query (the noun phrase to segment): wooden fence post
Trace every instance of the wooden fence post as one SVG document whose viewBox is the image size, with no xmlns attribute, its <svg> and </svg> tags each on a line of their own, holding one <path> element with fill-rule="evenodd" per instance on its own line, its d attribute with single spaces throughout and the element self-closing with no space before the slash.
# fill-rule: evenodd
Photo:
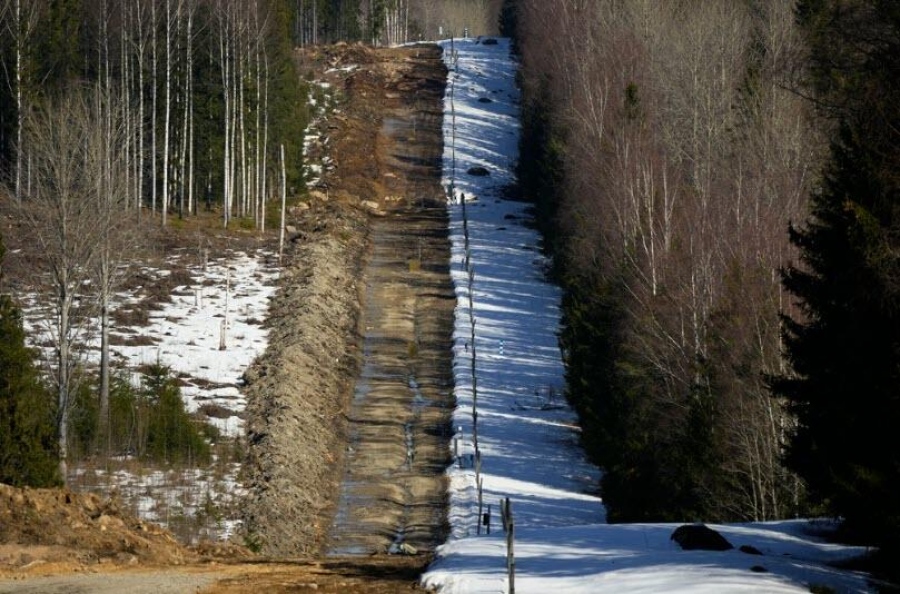
<svg viewBox="0 0 900 594">
<path fill-rule="evenodd" d="M 508 498 L 506 500 L 506 510 L 508 526 L 506 534 L 507 546 L 507 561 L 508 583 L 509 584 L 508 591 L 509 594 L 515 594 L 515 565 L 514 542 L 514 535 L 515 531 L 514 522 L 512 514 L 511 505 Z"/>
<path fill-rule="evenodd" d="M 478 477 L 477 480 L 478 512 L 477 519 L 477 535 L 481 535 L 481 530 L 483 515 L 483 482 L 482 478 Z M 478 464 L 477 459 L 477 453 L 476 456 L 476 477 L 477 475 L 477 468 Z"/>
</svg>

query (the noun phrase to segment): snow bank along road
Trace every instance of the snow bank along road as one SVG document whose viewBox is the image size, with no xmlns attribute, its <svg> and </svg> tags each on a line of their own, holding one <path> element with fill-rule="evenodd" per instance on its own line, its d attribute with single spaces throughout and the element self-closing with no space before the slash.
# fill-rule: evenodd
<svg viewBox="0 0 900 594">
<path fill-rule="evenodd" d="M 452 275 L 457 299 L 454 339 L 454 381 L 458 406 L 453 416 L 455 448 L 461 462 L 449 469 L 451 538 L 438 551 L 438 558 L 422 581 L 444 593 L 507 592 L 506 543 L 497 519 L 500 497 L 510 497 L 515 525 L 516 593 L 618 592 L 808 592 L 811 584 L 826 585 L 840 592 L 866 591 L 865 576 L 830 568 L 824 564 L 860 552 L 856 549 L 823 543 L 808 535 L 808 523 L 802 521 L 717 527 L 737 546 L 751 544 L 763 553 L 681 551 L 669 537 L 675 525 L 606 525 L 603 504 L 593 492 L 599 472 L 585 461 L 574 426 L 575 416 L 561 400 L 564 378 L 557 338 L 560 293 L 546 281 L 538 234 L 521 223 L 528 218 L 527 205 L 502 198 L 518 154 L 518 93 L 507 39 L 491 45 L 473 39 L 442 42 L 450 73 L 445 99 L 443 184 L 451 190 Z M 478 521 L 491 505 L 492 533 L 479 535 Z M 478 504 L 478 480 L 482 481 L 482 506 Z"/>
</svg>

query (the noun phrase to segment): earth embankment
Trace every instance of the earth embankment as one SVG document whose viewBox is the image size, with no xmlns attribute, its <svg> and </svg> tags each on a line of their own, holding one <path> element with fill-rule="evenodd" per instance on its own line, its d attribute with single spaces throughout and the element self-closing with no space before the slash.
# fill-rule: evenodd
<svg viewBox="0 0 900 594">
<path fill-rule="evenodd" d="M 437 46 L 374 51 L 363 46 L 339 46 L 307 52 L 303 57 L 307 67 L 325 74 L 338 96 L 337 109 L 318 132 L 333 167 L 307 204 L 293 210 L 291 248 L 279 292 L 270 309 L 270 348 L 246 374 L 248 383 L 249 495 L 244 516 L 247 543 L 271 555 L 290 556 L 317 552 L 327 538 L 339 507 L 341 479 L 380 484 L 366 487 L 368 519 L 351 523 L 377 535 L 361 537 L 367 552 L 381 552 L 413 531 L 419 544 L 433 545 L 442 527 L 444 439 L 450 371 L 449 340 L 452 323 L 452 293 L 446 268 L 450 256 L 440 179 L 442 97 L 446 74 Z M 376 392 L 386 397 L 360 409 L 360 390 L 368 392 L 377 381 L 383 384 Z M 366 329 L 377 325 L 386 339 L 373 341 Z M 376 417 L 391 421 L 378 431 L 367 431 Z M 365 377 L 374 360 L 387 367 Z M 354 539 L 345 526 L 337 530 L 341 539 Z"/>
</svg>

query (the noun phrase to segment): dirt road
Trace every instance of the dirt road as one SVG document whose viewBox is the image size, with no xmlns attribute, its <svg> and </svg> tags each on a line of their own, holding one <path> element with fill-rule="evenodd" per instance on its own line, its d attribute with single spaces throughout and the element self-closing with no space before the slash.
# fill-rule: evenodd
<svg viewBox="0 0 900 594">
<path fill-rule="evenodd" d="M 38 577 L 24 574 L 13 578 L 0 578 L 0 594 L 244 594 L 251 592 L 282 594 L 312 591 L 336 594 L 342 593 L 401 594 L 422 592 L 417 580 L 428 558 L 406 558 L 382 556 L 335 557 L 321 560 L 260 560 L 254 563 L 218 563 L 196 564 L 179 568 L 152 567 L 118 568 L 107 566 L 84 568 L 75 574 L 72 567 L 46 568 L 59 574 Z"/>
<path fill-rule="evenodd" d="M 371 251 L 365 271 L 365 305 L 363 311 L 362 367 L 349 412 L 349 440 L 340 500 L 327 547 L 328 554 L 367 554 L 399 549 L 404 543 L 419 551 L 430 551 L 445 535 L 445 488 L 443 471 L 449 461 L 447 443 L 452 402 L 450 351 L 454 297 L 449 277 L 449 243 L 446 236 L 447 222 L 440 181 L 442 144 L 440 136 L 442 87 L 431 81 L 410 78 L 410 86 L 387 107 L 377 143 L 385 160 L 379 165 L 388 198 L 384 207 L 386 215 L 372 220 Z"/>
<path fill-rule="evenodd" d="M 447 257 L 439 235 L 445 224 L 439 208 L 431 211 L 398 212 L 373 223 L 373 253 L 366 270 L 366 305 L 364 319 L 363 366 L 349 415 L 350 431 L 345 478 L 328 548 L 330 554 L 368 554 L 397 548 L 402 544 L 412 545 L 416 550 L 429 550 L 444 539 L 445 492 L 443 471 L 447 464 L 448 416 L 451 404 L 449 363 L 445 354 L 449 338 L 449 318 L 452 313 L 453 294 L 447 282 Z"/>
</svg>

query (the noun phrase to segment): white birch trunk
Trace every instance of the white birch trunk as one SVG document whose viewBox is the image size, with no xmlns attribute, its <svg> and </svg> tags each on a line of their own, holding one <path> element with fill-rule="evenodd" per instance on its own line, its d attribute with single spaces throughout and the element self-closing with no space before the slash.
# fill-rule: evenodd
<svg viewBox="0 0 900 594">
<path fill-rule="evenodd" d="M 158 44 L 156 32 L 157 28 L 157 19 L 156 0 L 151 0 L 150 34 L 151 38 L 151 112 L 150 116 L 151 136 L 150 167 L 151 189 L 151 211 L 155 213 L 157 204 L 157 170 L 156 166 L 157 152 L 157 129 L 156 118 L 158 111 L 158 93 L 157 89 L 158 63 Z"/>
<path fill-rule="evenodd" d="M 280 147 L 281 188 L 281 215 L 279 242 L 279 263 L 281 263 L 283 255 L 285 228 L 286 189 L 286 178 L 285 157 L 284 146 L 283 143 Z"/>
<path fill-rule="evenodd" d="M 15 197 L 17 204 L 21 204 L 22 190 L 22 156 L 23 152 L 22 135 L 25 111 L 22 88 L 23 76 L 23 48 L 24 42 L 22 38 L 24 34 L 21 9 L 21 0 L 15 0 L 15 54 L 16 102 L 17 116 L 15 170 Z"/>
<path fill-rule="evenodd" d="M 231 86 L 230 52 L 231 34 L 229 25 L 230 19 L 227 5 L 220 5 L 220 18 L 219 41 L 224 104 L 223 165 L 223 224 L 227 228 L 230 218 L 231 196 L 231 133 Z"/>
<path fill-rule="evenodd" d="M 265 230 L 267 191 L 268 193 L 267 181 L 268 177 L 267 172 L 268 121 L 269 119 L 268 90 L 269 76 L 267 56 L 263 48 L 264 82 L 263 105 L 263 129 L 262 152 L 262 162 L 260 168 L 260 176 L 261 180 L 260 193 L 260 197 L 262 204 L 260 222 L 260 229 L 264 234 Z"/>
<path fill-rule="evenodd" d="M 166 226 L 167 220 L 169 197 L 169 165 L 170 149 L 171 99 L 172 75 L 172 15 L 171 0 L 166 0 L 165 4 L 166 16 L 166 70 L 165 77 L 163 146 L 162 163 L 162 201 L 161 205 L 162 219 L 162 226 Z"/>
<path fill-rule="evenodd" d="M 258 14 L 259 7 L 258 3 L 254 3 L 255 43 L 255 67 L 256 89 L 255 134 L 255 148 L 254 163 L 255 167 L 254 182 L 253 210 L 256 227 L 260 228 L 260 220 L 262 197 L 262 181 L 265 173 L 261 170 L 262 158 L 261 152 L 262 148 L 261 112 L 262 108 L 262 92 L 261 44 L 263 33 L 259 25 Z"/>
<path fill-rule="evenodd" d="M 186 158 L 188 163 L 187 172 L 187 209 L 189 214 L 193 212 L 194 202 L 194 126 L 193 111 L 194 107 L 193 96 L 193 19 L 196 6 L 192 4 L 189 8 L 187 24 L 187 115 L 187 129 L 188 141 L 187 154 Z"/>
</svg>

